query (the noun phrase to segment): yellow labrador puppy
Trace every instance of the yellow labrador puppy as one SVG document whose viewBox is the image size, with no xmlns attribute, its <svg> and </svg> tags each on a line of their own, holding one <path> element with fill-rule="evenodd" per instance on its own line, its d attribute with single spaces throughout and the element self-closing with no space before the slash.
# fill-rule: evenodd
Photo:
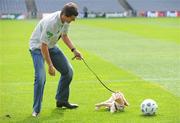
<svg viewBox="0 0 180 123">
<path fill-rule="evenodd" d="M 113 113 L 119 110 L 121 111 L 124 110 L 125 106 L 128 106 L 129 105 L 123 94 L 124 93 L 118 92 L 114 93 L 113 93 L 111 97 L 107 100 L 103 102 L 99 103 L 95 105 L 96 108 L 94 109 L 98 110 L 102 107 L 106 107 L 111 111 L 109 112 Z"/>
</svg>

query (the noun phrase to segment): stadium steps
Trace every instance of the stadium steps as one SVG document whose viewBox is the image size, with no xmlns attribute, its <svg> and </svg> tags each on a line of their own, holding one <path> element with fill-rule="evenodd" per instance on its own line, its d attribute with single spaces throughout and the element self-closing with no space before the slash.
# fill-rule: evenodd
<svg viewBox="0 0 180 123">
<path fill-rule="evenodd" d="M 29 15 L 29 17 L 34 18 L 36 18 L 37 10 L 36 3 L 35 5 L 35 0 L 25 0 L 26 7 Z"/>
<path fill-rule="evenodd" d="M 134 15 L 134 10 L 129 3 L 125 0 L 118 0 L 121 6 L 128 12 L 129 12 L 130 15 Z"/>
<path fill-rule="evenodd" d="M 0 14 L 22 14 L 27 12 L 26 5 L 25 6 L 25 1 L 23 0 L 0 0 Z"/>
</svg>

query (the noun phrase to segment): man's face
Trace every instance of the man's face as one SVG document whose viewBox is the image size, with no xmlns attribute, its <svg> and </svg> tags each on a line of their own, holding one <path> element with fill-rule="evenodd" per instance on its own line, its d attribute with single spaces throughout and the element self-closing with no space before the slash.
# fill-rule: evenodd
<svg viewBox="0 0 180 123">
<path fill-rule="evenodd" d="M 75 21 L 76 17 L 77 16 L 71 16 L 69 17 L 65 16 L 65 22 L 70 23 L 72 22 L 70 21 Z"/>
</svg>

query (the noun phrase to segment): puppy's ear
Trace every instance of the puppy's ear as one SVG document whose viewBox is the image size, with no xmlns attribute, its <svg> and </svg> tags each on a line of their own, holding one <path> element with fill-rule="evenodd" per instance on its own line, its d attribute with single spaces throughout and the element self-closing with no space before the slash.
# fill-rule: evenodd
<svg viewBox="0 0 180 123">
<path fill-rule="evenodd" d="M 114 101 L 121 105 L 124 106 L 124 102 L 123 98 L 119 98 Z"/>
<path fill-rule="evenodd" d="M 129 106 L 129 104 L 125 97 L 123 93 L 120 92 L 121 95 L 123 99 L 124 103 L 125 106 Z"/>
<path fill-rule="evenodd" d="M 129 104 L 125 98 L 123 95 L 124 105 L 129 106 Z"/>
</svg>

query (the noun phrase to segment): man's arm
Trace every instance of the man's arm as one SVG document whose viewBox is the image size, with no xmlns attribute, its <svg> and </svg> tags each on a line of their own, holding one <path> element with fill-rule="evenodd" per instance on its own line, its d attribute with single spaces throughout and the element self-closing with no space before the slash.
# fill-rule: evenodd
<svg viewBox="0 0 180 123">
<path fill-rule="evenodd" d="M 55 71 L 54 67 L 50 58 L 49 52 L 47 44 L 43 43 L 41 45 L 41 51 L 43 56 L 45 60 L 48 65 L 48 71 L 51 76 L 55 76 Z"/>
<path fill-rule="evenodd" d="M 82 59 L 81 53 L 77 50 L 76 49 L 74 45 L 67 35 L 68 34 L 62 34 L 62 38 L 64 42 L 74 54 L 77 60 L 78 58 L 78 60 Z"/>
</svg>

